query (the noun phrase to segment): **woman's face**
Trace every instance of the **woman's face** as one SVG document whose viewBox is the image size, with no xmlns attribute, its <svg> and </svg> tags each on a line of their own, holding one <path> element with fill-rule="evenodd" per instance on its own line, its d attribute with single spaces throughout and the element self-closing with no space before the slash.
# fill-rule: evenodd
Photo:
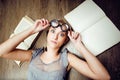
<svg viewBox="0 0 120 80">
<path fill-rule="evenodd" d="M 59 48 L 66 42 L 67 36 L 67 32 L 63 32 L 60 27 L 55 28 L 51 27 L 50 27 L 47 38 L 47 45 L 48 45 L 54 48 Z"/>
</svg>

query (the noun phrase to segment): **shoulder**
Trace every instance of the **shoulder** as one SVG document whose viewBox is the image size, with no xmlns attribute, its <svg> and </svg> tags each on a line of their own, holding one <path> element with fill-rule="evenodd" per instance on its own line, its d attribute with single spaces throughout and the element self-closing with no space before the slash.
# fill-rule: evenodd
<svg viewBox="0 0 120 80">
<path fill-rule="evenodd" d="M 36 48 L 32 50 L 32 53 L 33 55 L 38 53 L 44 50 L 44 48 Z"/>
<path fill-rule="evenodd" d="M 67 55 L 68 51 L 69 50 L 65 49 L 61 52 L 61 58 L 60 58 L 65 68 L 66 67 L 68 66 L 68 53 Z"/>
<path fill-rule="evenodd" d="M 75 60 L 73 59 L 77 57 L 73 54 L 74 53 L 68 52 L 67 56 L 68 54 L 68 61 L 70 62 L 71 60 Z"/>
<path fill-rule="evenodd" d="M 72 66 L 76 65 L 81 62 L 83 62 L 83 60 L 81 58 L 70 52 L 68 52 L 68 63 Z"/>
<path fill-rule="evenodd" d="M 69 62 L 72 58 L 76 58 L 76 56 L 72 53 L 67 49 L 67 48 L 62 51 L 62 56 L 65 57 L 66 57 L 66 58 Z"/>
<path fill-rule="evenodd" d="M 35 48 L 37 49 L 33 49 L 32 52 L 32 59 L 36 57 L 36 56 L 44 51 L 44 48 Z"/>
</svg>

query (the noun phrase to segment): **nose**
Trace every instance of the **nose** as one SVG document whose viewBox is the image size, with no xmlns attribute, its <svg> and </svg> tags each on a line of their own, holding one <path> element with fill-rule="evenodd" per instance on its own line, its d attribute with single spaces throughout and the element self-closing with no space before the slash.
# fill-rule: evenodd
<svg viewBox="0 0 120 80">
<path fill-rule="evenodd" d="M 54 34 L 53 37 L 54 40 L 57 40 L 58 38 L 58 34 Z"/>
</svg>

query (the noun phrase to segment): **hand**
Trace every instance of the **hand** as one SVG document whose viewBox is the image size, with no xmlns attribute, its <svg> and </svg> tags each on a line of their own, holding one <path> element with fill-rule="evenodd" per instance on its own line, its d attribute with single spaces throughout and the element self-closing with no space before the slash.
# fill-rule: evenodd
<svg viewBox="0 0 120 80">
<path fill-rule="evenodd" d="M 49 25 L 49 21 L 48 20 L 43 18 L 44 19 L 36 20 L 32 28 L 32 32 L 33 34 L 43 30 L 47 28 Z"/>
<path fill-rule="evenodd" d="M 82 41 L 80 33 L 71 31 L 69 31 L 68 34 L 68 36 L 72 42 L 75 46 L 77 49 L 79 45 L 80 46 L 82 43 Z"/>
</svg>

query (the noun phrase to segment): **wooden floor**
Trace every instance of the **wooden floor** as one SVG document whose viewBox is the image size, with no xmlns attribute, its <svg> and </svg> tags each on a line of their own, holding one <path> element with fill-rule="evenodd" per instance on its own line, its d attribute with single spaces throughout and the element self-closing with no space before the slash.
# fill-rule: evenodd
<svg viewBox="0 0 120 80">
<path fill-rule="evenodd" d="M 84 1 L 85 0 L 0 0 L 0 43 L 1 43 L 7 39 L 8 39 L 10 35 L 14 30 L 16 26 L 20 20 L 23 16 L 27 15 L 33 19 L 44 18 L 46 18 L 50 20 L 56 18 L 63 19 L 63 16 L 70 11 L 76 7 Z M 111 80 L 120 80 L 120 43 L 119 43 L 103 53 L 101 55 L 97 56 L 99 59 L 107 69 L 111 76 Z M 1 58 L 0 59 L 0 80 L 26 80 L 27 75 L 28 63 L 22 63 L 24 64 L 20 67 L 17 66 L 14 61 Z M 113 22 L 117 27 L 120 31 L 120 1 L 118 0 L 94 0 L 94 2 L 98 4 L 104 11 L 106 14 Z M 70 75 L 69 80 L 83 80 L 80 75 L 79 73 L 74 70 L 72 70 Z M 43 43 L 45 34 L 44 32 L 38 40 L 36 46 L 37 47 L 43 46 L 44 45 Z"/>
</svg>

